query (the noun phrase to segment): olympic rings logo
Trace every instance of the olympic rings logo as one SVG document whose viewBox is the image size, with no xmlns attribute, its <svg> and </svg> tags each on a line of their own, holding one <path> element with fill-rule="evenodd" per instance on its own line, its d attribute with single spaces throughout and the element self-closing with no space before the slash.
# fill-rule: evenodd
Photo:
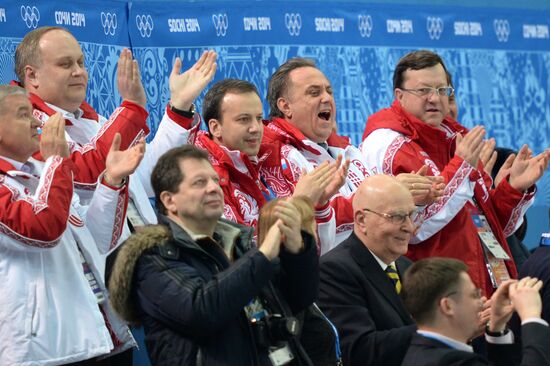
<svg viewBox="0 0 550 366">
<path fill-rule="evenodd" d="M 498 41 L 501 42 L 507 42 L 510 34 L 510 27 L 509 23 L 507 19 L 494 19 L 493 24 L 494 31 Z"/>
<path fill-rule="evenodd" d="M 151 15 L 142 15 L 138 14 L 137 16 L 136 14 L 136 26 L 140 33 L 143 38 L 147 37 L 148 38 L 151 36 L 154 25 Z"/>
<path fill-rule="evenodd" d="M 103 27 L 105 36 L 106 35 L 110 35 L 109 34 L 113 36 L 115 34 L 117 26 L 117 20 L 116 13 L 109 13 L 101 12 L 101 23 Z"/>
<path fill-rule="evenodd" d="M 26 24 L 28 28 L 36 28 L 40 19 L 40 13 L 36 6 L 26 6 L 22 5 L 20 9 L 22 19 Z"/>
<path fill-rule="evenodd" d="M 288 30 L 290 35 L 293 36 L 298 36 L 300 32 L 302 24 L 301 16 L 300 13 L 285 13 L 285 25 Z"/>
<path fill-rule="evenodd" d="M 223 13 L 225 14 L 213 14 L 212 17 L 212 21 L 214 26 L 216 30 L 216 36 L 221 37 L 219 36 L 224 37 L 226 34 L 228 27 L 228 19 L 227 14 Z"/>
<path fill-rule="evenodd" d="M 365 15 L 362 14 L 358 15 L 358 27 L 361 37 L 370 37 L 372 33 L 373 25 L 372 17 L 369 15 Z"/>
<path fill-rule="evenodd" d="M 430 39 L 435 40 L 439 40 L 444 29 L 444 23 L 441 17 L 428 17 L 427 20 L 427 30 L 429 34 Z"/>
</svg>

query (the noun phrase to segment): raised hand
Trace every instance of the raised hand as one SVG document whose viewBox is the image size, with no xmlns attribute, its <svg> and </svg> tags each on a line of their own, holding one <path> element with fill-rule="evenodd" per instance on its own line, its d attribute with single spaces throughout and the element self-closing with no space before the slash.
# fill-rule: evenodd
<svg viewBox="0 0 550 366">
<path fill-rule="evenodd" d="M 523 145 L 517 156 L 514 160 L 510 169 L 510 175 L 509 182 L 512 187 L 519 191 L 523 191 L 527 189 L 537 182 L 542 176 L 547 167 L 550 160 L 550 149 L 546 149 L 543 153 L 531 158 L 531 152 L 527 145 Z"/>
<path fill-rule="evenodd" d="M 482 335 L 485 333 L 485 329 L 487 324 L 490 320 L 491 304 L 491 299 L 487 299 L 484 295 L 481 299 L 483 305 L 481 310 L 478 314 L 477 332 L 476 333 L 472 339 Z"/>
<path fill-rule="evenodd" d="M 70 153 L 65 134 L 65 120 L 61 114 L 58 112 L 48 118 L 42 128 L 42 131 L 40 143 L 40 152 L 44 160 L 48 159 L 51 156 L 60 156 L 64 158 L 69 157 Z"/>
<path fill-rule="evenodd" d="M 322 195 L 319 200 L 319 204 L 323 205 L 324 204 L 331 199 L 334 195 L 338 193 L 341 187 L 345 184 L 349 169 L 350 161 L 351 160 L 347 159 L 342 163 L 343 156 L 339 155 L 336 160 L 333 164 L 338 168 L 332 176 Z"/>
<path fill-rule="evenodd" d="M 460 134 L 457 135 L 456 143 L 456 147 L 455 154 L 460 157 L 466 161 L 475 168 L 477 167 L 480 156 L 481 151 L 484 145 L 483 139 L 485 135 L 485 130 L 483 126 L 474 126 L 464 137 Z"/>
<path fill-rule="evenodd" d="M 412 194 L 415 205 L 426 205 L 436 201 L 442 196 L 445 185 L 443 182 L 444 178 L 440 176 L 426 176 L 428 168 L 425 164 L 418 172 L 402 173 L 397 175 L 396 179 L 406 186 Z"/>
<path fill-rule="evenodd" d="M 512 285 L 516 284 L 517 280 L 508 280 L 503 282 L 493 294 L 490 300 L 491 302 L 490 313 L 489 330 L 493 332 L 499 332 L 504 330 L 513 313 L 514 308 L 510 300 L 509 290 Z"/>
<path fill-rule="evenodd" d="M 181 110 L 189 110 L 192 104 L 213 78 L 216 72 L 217 66 L 216 61 L 217 55 L 215 51 L 205 51 L 199 59 L 193 66 L 183 73 L 181 73 L 182 61 L 178 56 L 175 61 L 169 79 L 169 85 L 171 96 L 170 104 L 174 107 Z"/>
<path fill-rule="evenodd" d="M 263 253 L 267 258 L 267 259 L 271 260 L 275 258 L 279 255 L 281 243 L 281 232 L 279 227 L 282 223 L 282 220 L 277 220 L 270 228 L 265 237 L 263 241 L 259 247 L 259 251 Z"/>
<path fill-rule="evenodd" d="M 492 175 L 492 171 L 495 163 L 497 159 L 497 153 L 495 150 L 496 142 L 494 138 L 485 141 L 482 149 L 480 153 L 480 159 L 483 165 L 485 172 L 490 176 Z"/>
<path fill-rule="evenodd" d="M 516 154 L 512 154 L 508 156 L 508 157 L 502 165 L 498 172 L 496 176 L 495 175 L 494 186 L 497 187 L 500 183 L 500 182 L 510 174 L 510 170 L 514 161 L 516 157 Z"/>
<path fill-rule="evenodd" d="M 117 86 L 119 93 L 124 100 L 130 101 L 140 105 L 145 108 L 146 104 L 146 97 L 144 88 L 142 82 L 138 64 L 136 60 L 133 60 L 131 51 L 125 48 L 121 52 L 118 62 L 117 71 Z"/>
<path fill-rule="evenodd" d="M 509 293 L 510 300 L 521 320 L 524 320 L 530 318 L 540 318 L 542 310 L 542 300 L 539 292 L 543 285 L 542 281 L 541 281 L 536 278 L 525 277 L 510 286 Z"/>
<path fill-rule="evenodd" d="M 286 250 L 291 253 L 296 254 L 303 250 L 304 245 L 301 234 L 302 219 L 300 214 L 296 207 L 291 202 L 291 201 L 279 201 L 274 211 L 275 215 L 280 221 L 278 225 L 282 235 L 282 242 Z"/>
<path fill-rule="evenodd" d="M 309 198 L 315 204 L 323 205 L 335 195 L 345 182 L 349 166 L 349 159 L 342 164 L 343 157 L 340 155 L 334 162 L 330 163 L 326 161 L 316 167 L 312 172 L 308 173 L 303 170 L 294 190 L 293 196 L 304 196 Z"/>
<path fill-rule="evenodd" d="M 121 138 L 120 134 L 116 133 L 109 152 L 106 159 L 106 171 L 104 177 L 105 181 L 110 185 L 117 186 L 121 184 L 125 178 L 132 174 L 136 170 L 144 155 L 146 145 L 144 137 L 134 146 L 124 151 L 120 151 Z"/>
</svg>

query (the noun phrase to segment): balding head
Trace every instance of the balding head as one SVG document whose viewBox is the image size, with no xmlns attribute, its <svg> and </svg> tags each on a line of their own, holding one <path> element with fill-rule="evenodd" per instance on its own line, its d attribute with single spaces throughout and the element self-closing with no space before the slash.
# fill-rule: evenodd
<svg viewBox="0 0 550 366">
<path fill-rule="evenodd" d="M 354 232 L 365 245 L 382 260 L 388 264 L 392 262 L 400 256 L 406 253 L 409 240 L 414 228 L 413 224 L 408 216 L 401 223 L 399 215 L 409 215 L 415 212 L 415 207 L 412 196 L 407 188 L 394 178 L 386 175 L 376 175 L 366 179 L 357 190 L 353 201 L 354 219 Z"/>
</svg>

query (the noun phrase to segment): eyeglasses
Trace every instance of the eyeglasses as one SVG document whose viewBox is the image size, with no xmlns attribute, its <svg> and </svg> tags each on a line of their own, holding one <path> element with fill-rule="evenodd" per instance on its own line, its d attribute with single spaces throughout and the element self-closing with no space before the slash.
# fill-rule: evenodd
<svg viewBox="0 0 550 366">
<path fill-rule="evenodd" d="M 415 210 L 407 214 L 396 214 L 380 213 L 367 208 L 364 208 L 361 210 L 373 213 L 386 219 L 392 223 L 397 225 L 402 224 L 404 223 L 407 218 L 409 218 L 413 224 L 417 220 L 419 216 L 419 212 Z"/>
<path fill-rule="evenodd" d="M 481 299 L 482 295 L 481 289 L 480 288 L 476 288 L 472 293 L 471 291 L 470 297 L 475 300 L 477 300 Z M 453 295 L 457 294 L 461 291 L 456 290 L 451 292 L 441 297 L 449 297 Z"/>
<path fill-rule="evenodd" d="M 445 87 L 441 87 L 437 88 L 431 87 L 426 87 L 414 89 L 408 89 L 400 88 L 400 90 L 404 91 L 409 92 L 418 96 L 425 97 L 435 93 L 440 96 L 450 97 L 454 95 L 454 88 L 449 86 Z"/>
</svg>

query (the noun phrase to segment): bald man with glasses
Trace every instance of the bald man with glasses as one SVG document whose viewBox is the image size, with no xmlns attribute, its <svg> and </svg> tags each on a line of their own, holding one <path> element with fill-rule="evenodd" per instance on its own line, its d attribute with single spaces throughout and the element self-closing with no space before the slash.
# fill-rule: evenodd
<svg viewBox="0 0 550 366">
<path fill-rule="evenodd" d="M 319 305 L 339 330 L 344 364 L 349 366 L 360 365 L 400 365 L 416 328 L 400 300 L 401 278 L 411 262 L 403 256 L 406 252 L 410 238 L 419 222 L 416 208 L 410 191 L 393 177 L 385 175 L 376 175 L 366 179 L 359 187 L 354 197 L 353 204 L 354 227 L 351 235 L 337 247 L 321 257 L 320 264 L 320 276 Z"/>
</svg>

